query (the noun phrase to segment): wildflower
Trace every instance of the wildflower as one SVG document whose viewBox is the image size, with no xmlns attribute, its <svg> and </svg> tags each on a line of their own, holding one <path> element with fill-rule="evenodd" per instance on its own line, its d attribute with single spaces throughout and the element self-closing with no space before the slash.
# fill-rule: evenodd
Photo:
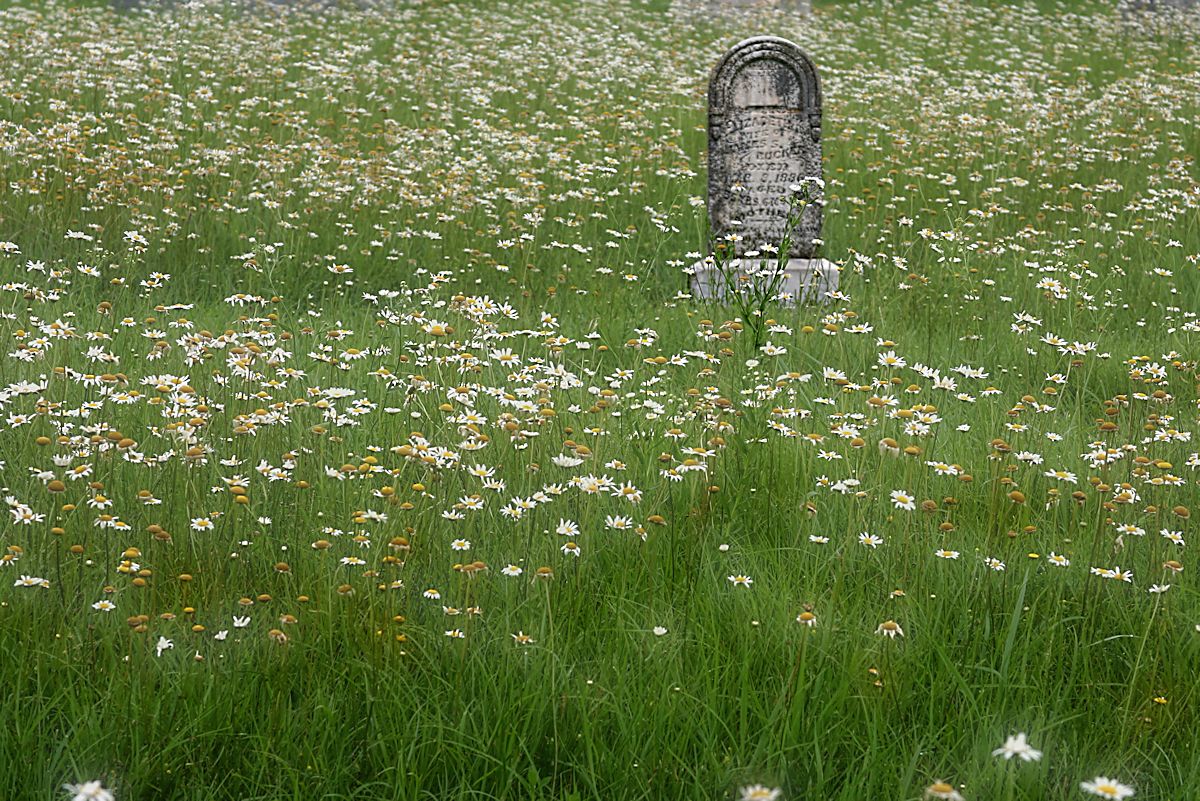
<svg viewBox="0 0 1200 801">
<path fill-rule="evenodd" d="M 1027 741 L 1027 736 L 1024 732 L 1009 736 L 1005 741 L 1004 744 L 992 752 L 992 756 L 1002 756 L 1007 760 L 1017 757 L 1026 762 L 1040 760 L 1042 752 L 1031 747 Z"/>
<path fill-rule="evenodd" d="M 904 632 L 900 625 L 893 620 L 889 619 L 880 624 L 877 628 L 875 634 L 885 636 L 890 639 L 894 639 L 898 636 L 904 636 Z"/>
<path fill-rule="evenodd" d="M 763 785 L 756 784 L 740 788 L 739 791 L 739 801 L 776 801 L 780 798 L 782 791 L 778 788 L 770 788 Z"/>
<path fill-rule="evenodd" d="M 895 508 L 908 511 L 913 511 L 916 507 L 915 498 L 905 491 L 901 490 L 895 490 L 890 493 L 891 500 Z"/>
<path fill-rule="evenodd" d="M 732 575 L 728 576 L 728 580 L 735 586 L 746 587 L 748 588 L 753 582 L 752 578 L 748 576 L 738 574 L 740 575 Z"/>
<path fill-rule="evenodd" d="M 522 631 L 519 631 L 511 635 L 516 645 L 521 646 L 534 644 L 535 640 L 531 636 L 526 634 Z"/>
<path fill-rule="evenodd" d="M 964 801 L 963 796 L 956 791 L 948 782 L 938 781 L 926 788 L 925 795 L 927 799 L 942 799 L 946 801 Z"/>
<path fill-rule="evenodd" d="M 1065 556 L 1056 554 L 1052 551 L 1047 558 L 1047 561 L 1059 567 L 1067 567 L 1071 564 L 1069 559 Z"/>
<path fill-rule="evenodd" d="M 155 648 L 156 652 L 156 657 L 161 657 L 163 651 L 170 649 L 174 647 L 173 642 L 165 637 L 160 636 L 157 641 Z"/>
<path fill-rule="evenodd" d="M 796 620 L 800 624 L 810 628 L 815 628 L 817 621 L 815 614 L 809 609 L 807 608 L 799 614 Z"/>
<path fill-rule="evenodd" d="M 500 570 L 502 574 L 509 577 L 515 577 L 520 576 L 523 572 L 522 568 L 513 564 L 509 564 Z"/>
<path fill-rule="evenodd" d="M 454 629 L 443 632 L 446 636 L 452 639 L 465 639 L 465 633 L 460 629 Z"/>
<path fill-rule="evenodd" d="M 1118 801 L 1132 797 L 1135 793 L 1134 789 L 1114 779 L 1101 776 L 1089 781 L 1082 782 L 1080 786 L 1082 790 L 1102 798 Z"/>
<path fill-rule="evenodd" d="M 959 558 L 961 552 L 945 549 L 938 549 L 933 553 L 940 558 L 952 560 Z"/>
<path fill-rule="evenodd" d="M 652 629 L 652 633 L 656 636 L 665 636 L 668 632 L 668 628 L 661 626 L 656 626 Z"/>
<path fill-rule="evenodd" d="M 1162 529 L 1160 532 L 1161 536 L 1172 543 L 1181 547 L 1185 545 L 1185 541 L 1181 531 L 1174 531 L 1166 529 Z"/>
<path fill-rule="evenodd" d="M 103 612 L 109 612 L 116 608 L 115 604 L 105 599 L 103 599 L 92 604 L 92 608 Z"/>
<path fill-rule="evenodd" d="M 630 483 L 624 483 L 617 487 L 613 487 L 609 492 L 615 497 L 622 497 L 631 503 L 636 504 L 640 502 L 642 498 L 642 491 Z"/>
<path fill-rule="evenodd" d="M 14 523 L 29 525 L 45 521 L 45 514 L 34 512 L 32 508 L 22 504 L 17 504 L 9 509 L 14 518 Z"/>
<path fill-rule="evenodd" d="M 115 797 L 112 792 L 104 788 L 100 780 L 93 780 L 78 785 L 64 784 L 62 789 L 73 794 L 71 801 L 115 801 Z"/>
<path fill-rule="evenodd" d="M 858 542 L 864 546 L 875 549 L 883 543 L 883 538 L 876 535 L 865 532 L 861 532 L 858 536 Z"/>
<path fill-rule="evenodd" d="M 1103 578 L 1121 580 L 1132 584 L 1132 571 L 1128 570 L 1123 571 L 1118 566 L 1112 569 L 1100 567 L 1093 567 L 1089 570 L 1093 575 L 1097 575 Z"/>
</svg>

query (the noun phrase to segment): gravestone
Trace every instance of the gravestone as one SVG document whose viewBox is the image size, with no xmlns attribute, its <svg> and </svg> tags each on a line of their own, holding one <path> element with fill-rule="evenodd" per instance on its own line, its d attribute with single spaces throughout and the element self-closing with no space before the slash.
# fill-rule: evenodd
<svg viewBox="0 0 1200 801">
<path fill-rule="evenodd" d="M 708 155 L 708 208 L 710 224 L 716 243 L 728 242 L 728 234 L 742 237 L 732 245 L 755 280 L 763 280 L 763 271 L 777 271 L 780 259 L 762 248 L 788 243 L 783 286 L 793 300 L 820 296 L 837 287 L 837 266 L 817 257 L 824 199 L 821 153 L 822 112 L 819 79 L 811 61 L 797 45 L 777 37 L 763 36 L 746 39 L 729 50 L 715 66 L 709 82 Z M 710 260 L 694 267 L 693 289 L 708 299 L 720 295 L 726 283 Z"/>
</svg>

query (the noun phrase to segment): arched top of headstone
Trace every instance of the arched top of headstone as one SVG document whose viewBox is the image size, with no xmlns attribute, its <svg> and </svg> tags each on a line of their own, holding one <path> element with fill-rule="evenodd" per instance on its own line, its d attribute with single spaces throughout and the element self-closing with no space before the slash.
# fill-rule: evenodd
<svg viewBox="0 0 1200 801">
<path fill-rule="evenodd" d="M 746 108 L 787 109 L 808 114 L 813 140 L 820 138 L 821 96 L 816 70 L 811 60 L 797 45 L 785 39 L 772 36 L 757 36 L 742 41 L 729 50 L 714 67 L 709 84 L 709 115 L 721 116 L 732 110 Z"/>
</svg>

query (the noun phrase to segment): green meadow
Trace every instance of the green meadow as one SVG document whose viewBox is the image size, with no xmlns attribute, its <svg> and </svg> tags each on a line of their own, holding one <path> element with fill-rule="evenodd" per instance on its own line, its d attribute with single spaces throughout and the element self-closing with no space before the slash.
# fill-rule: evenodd
<svg viewBox="0 0 1200 801">
<path fill-rule="evenodd" d="M 1200 14 L 1117 12 L 1109 2 L 819 2 L 811 17 L 780 10 L 716 13 L 703 3 L 444 0 L 305 8 L 200 2 L 124 10 L 54 1 L 0 5 L 0 678 L 0 797 L 15 799 L 328 799 L 766 800 L 1183 801 L 1200 793 L 1200 589 L 1190 551 L 1200 512 Z M 796 41 L 816 62 L 824 97 L 825 257 L 840 266 L 840 289 L 817 304 L 768 303 L 761 316 L 692 296 L 687 270 L 713 250 L 706 213 L 706 95 L 709 69 L 736 41 L 765 32 Z"/>
</svg>

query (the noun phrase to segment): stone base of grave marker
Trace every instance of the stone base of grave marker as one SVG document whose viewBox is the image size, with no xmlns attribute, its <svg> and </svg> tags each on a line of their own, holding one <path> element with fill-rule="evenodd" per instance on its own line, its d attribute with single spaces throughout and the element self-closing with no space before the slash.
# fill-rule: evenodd
<svg viewBox="0 0 1200 801">
<path fill-rule="evenodd" d="M 790 258 L 784 268 L 785 275 L 779 291 L 785 295 L 785 302 L 830 302 L 826 293 L 836 291 L 839 285 L 839 270 L 835 264 L 825 259 L 808 259 Z M 694 298 L 705 300 L 724 300 L 727 290 L 724 280 L 715 267 L 705 262 L 699 262 L 694 267 L 695 271 L 690 281 Z M 770 275 L 763 275 L 754 280 L 770 280 Z"/>
<path fill-rule="evenodd" d="M 1152 12 L 1161 11 L 1184 11 L 1200 9 L 1200 0 L 1118 0 L 1118 10 L 1126 14 L 1134 12 L 1148 11 Z"/>
<path fill-rule="evenodd" d="M 781 11 L 801 15 L 811 15 L 813 11 L 811 0 L 672 0 L 672 7 L 675 12 L 702 17 L 715 18 L 731 14 L 737 15 L 767 11 Z"/>
<path fill-rule="evenodd" d="M 706 4 L 710 10 L 715 11 L 764 10 L 769 9 L 790 11 L 808 14 L 812 12 L 811 0 L 707 0 Z"/>
</svg>

